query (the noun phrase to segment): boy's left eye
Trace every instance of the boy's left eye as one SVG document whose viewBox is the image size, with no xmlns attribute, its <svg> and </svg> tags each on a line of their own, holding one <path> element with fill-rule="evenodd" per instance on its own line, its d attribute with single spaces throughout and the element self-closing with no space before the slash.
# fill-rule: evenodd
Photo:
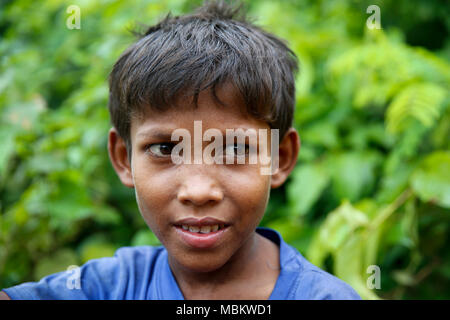
<svg viewBox="0 0 450 320">
<path fill-rule="evenodd" d="M 172 150 L 175 145 L 174 143 L 155 143 L 157 144 L 152 144 L 148 146 L 147 146 L 146 150 L 150 151 L 151 153 L 157 157 L 166 157 L 171 155 Z"/>
</svg>

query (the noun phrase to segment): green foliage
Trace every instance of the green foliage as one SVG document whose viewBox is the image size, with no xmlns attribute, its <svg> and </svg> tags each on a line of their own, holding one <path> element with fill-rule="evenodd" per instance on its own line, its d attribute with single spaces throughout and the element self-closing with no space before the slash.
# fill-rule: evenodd
<svg viewBox="0 0 450 320">
<path fill-rule="evenodd" d="M 422 201 L 426 202 L 430 201 L 444 208 L 450 208 L 450 152 L 446 151 L 437 151 L 427 156 L 420 164 L 413 173 L 411 179 L 411 187 Z"/>
<path fill-rule="evenodd" d="M 305 165 L 293 172 L 291 181 L 287 188 L 287 195 L 291 210 L 291 214 L 295 216 L 304 215 L 310 210 L 312 205 L 317 201 L 320 195 L 330 179 L 328 173 L 324 170 L 320 164 L 313 164 L 309 165 Z M 302 201 L 298 201 L 298 195 L 302 194 Z"/>
<path fill-rule="evenodd" d="M 286 39 L 300 59 L 301 70 L 297 77 L 297 101 L 294 125 L 299 131 L 302 143 L 297 165 L 285 185 L 273 191 L 262 224 L 276 229 L 311 261 L 349 283 L 366 299 L 416 299 L 449 298 L 450 260 L 449 247 L 450 167 L 449 48 L 447 16 L 438 1 L 407 2 L 389 1 L 264 1 L 245 1 L 258 24 Z M 159 245 L 158 239 L 147 227 L 139 213 L 133 192 L 121 185 L 110 165 L 106 150 L 106 139 L 109 126 L 107 76 L 118 56 L 134 39 L 128 31 L 140 22 L 151 24 L 171 10 L 175 14 L 188 11 L 201 1 L 77 1 L 54 0 L 43 2 L 21 0 L 0 2 L 0 186 L 0 288 L 31 281 L 94 258 L 110 256 L 121 246 Z M 381 7 L 381 30 L 368 30 L 366 8 L 373 3 Z M 67 7 L 75 3 L 81 7 L 81 30 L 66 28 Z M 381 289 L 371 289 L 367 286 L 368 268 L 377 264 L 381 271 Z"/>
<path fill-rule="evenodd" d="M 380 2 L 383 30 L 370 30 L 365 27 L 365 8 L 371 3 L 363 2 L 353 7 L 345 1 L 319 2 L 315 4 L 270 2 L 258 3 L 256 12 L 262 16 L 262 22 L 278 34 L 285 37 L 299 57 L 302 65 L 297 84 L 297 104 L 295 124 L 302 139 L 299 161 L 286 186 L 287 209 L 282 211 L 269 206 L 267 224 L 278 228 L 283 235 L 313 262 L 348 282 L 366 299 L 391 298 L 448 298 L 448 287 L 431 285 L 432 281 L 448 282 L 449 261 L 444 249 L 448 243 L 448 186 L 450 167 L 447 159 L 450 139 L 449 98 L 450 68 L 446 51 L 432 53 L 423 48 L 409 46 L 404 40 L 401 28 L 409 29 L 406 23 L 386 28 L 383 18 L 387 8 L 411 12 L 402 5 L 388 1 Z M 366 282 L 370 274 L 367 268 L 372 265 L 380 265 L 382 282 L 381 289 L 369 289 Z M 278 219 L 272 211 L 284 214 Z M 425 9 L 420 5 L 416 16 Z M 435 258 L 438 251 L 443 259 Z M 433 250 L 426 249 L 431 242 Z M 428 9 L 436 7 L 431 2 Z"/>
<path fill-rule="evenodd" d="M 420 121 L 423 126 L 428 127 L 432 127 L 440 115 L 440 107 L 446 95 L 446 91 L 443 87 L 430 83 L 414 83 L 401 90 L 395 97 L 388 108 L 386 117 L 387 125 L 387 129 L 393 132 L 401 132 L 407 130 L 409 122 L 408 120 L 415 120 Z"/>
</svg>

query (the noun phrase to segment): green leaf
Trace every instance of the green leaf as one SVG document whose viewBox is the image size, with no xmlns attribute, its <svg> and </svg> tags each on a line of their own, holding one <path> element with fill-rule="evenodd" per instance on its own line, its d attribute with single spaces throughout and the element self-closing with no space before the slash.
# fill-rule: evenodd
<svg viewBox="0 0 450 320">
<path fill-rule="evenodd" d="M 287 187 L 287 196 L 290 207 L 294 216 L 298 216 L 306 214 L 318 199 L 328 183 L 329 179 L 327 172 L 319 164 L 309 165 L 311 164 L 297 166 L 292 175 L 292 179 Z"/>
<path fill-rule="evenodd" d="M 7 166 L 9 160 L 13 154 L 15 149 L 14 146 L 15 140 L 14 140 L 16 133 L 12 127 L 4 125 L 0 123 L 0 142 L 1 140 L 0 147 L 0 181 L 1 183 L 6 172 Z"/>
<path fill-rule="evenodd" d="M 413 171 L 411 178 L 411 187 L 421 200 L 426 202 L 430 201 L 438 205 L 446 208 L 450 208 L 450 152 L 446 151 L 436 151 L 426 157 L 418 167 Z"/>
<path fill-rule="evenodd" d="M 376 195 L 376 199 L 381 202 L 388 203 L 392 201 L 406 189 L 409 183 L 410 176 L 413 171 L 413 166 L 402 162 L 398 164 L 398 167 L 384 175 L 381 180 L 381 184 Z M 387 162 L 384 163 L 387 164 Z"/>
<path fill-rule="evenodd" d="M 432 127 L 440 115 L 441 111 L 441 105 L 447 94 L 447 90 L 439 85 L 431 83 L 414 83 L 406 87 L 396 95 L 388 107 L 386 114 L 386 122 L 387 128 L 390 132 L 395 133 L 407 130 L 413 119 L 418 120 L 424 127 Z"/>
<path fill-rule="evenodd" d="M 339 144 L 337 127 L 328 121 L 322 121 L 306 128 L 302 132 L 302 139 L 310 144 L 316 145 L 327 148 L 332 149 L 336 148 Z"/>
<path fill-rule="evenodd" d="M 114 208 L 109 207 L 105 205 L 101 205 L 103 206 L 95 206 L 93 209 L 93 217 L 96 222 L 103 224 L 119 225 L 122 220 L 122 218 L 119 212 Z"/>
<path fill-rule="evenodd" d="M 361 227 L 368 225 L 369 220 L 366 214 L 353 207 L 348 201 L 344 201 L 338 208 L 328 214 L 324 222 L 323 222 L 314 238 L 308 251 L 308 256 L 313 264 L 322 265 L 324 259 L 328 253 L 337 251 L 340 246 L 344 245 L 345 243 L 355 230 Z"/>
<path fill-rule="evenodd" d="M 300 49 L 295 49 L 300 62 L 300 71 L 297 76 L 296 83 L 296 96 L 299 98 L 309 94 L 314 80 L 314 67 L 310 57 L 307 53 L 299 48 Z"/>
<path fill-rule="evenodd" d="M 365 272 L 366 270 L 364 262 L 364 249 L 365 245 L 364 240 L 360 233 L 356 233 L 338 250 L 334 252 L 333 256 L 335 261 L 334 270 L 336 276 L 344 281 L 354 288 L 363 299 L 368 300 L 376 300 L 380 298 L 373 291 L 369 289 L 366 282 L 369 275 Z"/>
<path fill-rule="evenodd" d="M 333 267 L 333 271 L 336 276 L 348 283 L 361 295 L 363 299 L 378 299 L 378 296 L 367 287 L 366 280 L 367 276 L 366 271 L 368 266 L 373 264 L 375 261 L 379 238 L 379 230 L 374 230 L 369 232 L 370 221 L 367 214 L 354 207 L 346 200 L 335 210 L 329 213 L 312 242 L 308 252 L 308 257 L 313 264 L 322 266 L 324 261 L 328 254 L 332 254 L 334 263 Z M 358 206 L 365 207 L 375 211 L 374 203 L 363 202 Z"/>
<path fill-rule="evenodd" d="M 375 152 L 369 152 L 353 152 L 327 155 L 327 168 L 331 177 L 332 183 L 333 191 L 337 199 L 348 199 L 351 201 L 355 201 L 371 192 L 374 186 L 378 167 L 382 160 L 379 154 Z"/>
</svg>

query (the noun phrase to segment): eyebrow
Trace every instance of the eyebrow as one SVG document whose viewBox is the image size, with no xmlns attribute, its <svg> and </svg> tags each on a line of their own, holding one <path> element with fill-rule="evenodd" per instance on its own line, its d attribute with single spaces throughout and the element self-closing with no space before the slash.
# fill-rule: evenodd
<svg viewBox="0 0 450 320">
<path fill-rule="evenodd" d="M 152 138 L 164 140 L 171 140 L 172 136 L 172 132 L 178 128 L 172 129 L 148 128 L 150 129 L 145 129 L 137 134 L 137 137 L 145 139 L 146 138 Z M 226 131 L 227 129 L 231 129 L 235 131 L 241 129 L 244 131 L 248 131 L 246 130 L 252 129 L 256 130 L 257 135 L 259 133 L 258 128 L 244 127 L 238 127 L 236 128 L 227 128 L 224 130 L 219 130 L 225 138 L 226 136 Z M 203 133 L 207 130 L 203 130 L 202 134 L 205 134 Z M 237 134 L 238 137 L 241 134 Z"/>
<path fill-rule="evenodd" d="M 170 140 L 172 135 L 173 130 L 162 129 L 154 128 L 150 128 L 152 129 L 145 130 L 138 133 L 137 136 L 139 138 L 153 138 L 165 140 Z"/>
</svg>

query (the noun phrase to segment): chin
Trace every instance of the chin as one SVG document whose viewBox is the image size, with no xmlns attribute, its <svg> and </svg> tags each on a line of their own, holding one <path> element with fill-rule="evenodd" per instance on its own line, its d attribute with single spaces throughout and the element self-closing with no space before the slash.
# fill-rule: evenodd
<svg viewBox="0 0 450 320">
<path fill-rule="evenodd" d="M 181 265 L 192 272 L 202 273 L 206 273 L 213 272 L 219 269 L 225 265 L 228 260 L 224 257 L 211 257 L 211 255 L 205 255 L 202 257 L 192 257 L 195 259 L 189 259 L 187 260 L 183 259 L 183 261 L 177 260 Z"/>
</svg>

